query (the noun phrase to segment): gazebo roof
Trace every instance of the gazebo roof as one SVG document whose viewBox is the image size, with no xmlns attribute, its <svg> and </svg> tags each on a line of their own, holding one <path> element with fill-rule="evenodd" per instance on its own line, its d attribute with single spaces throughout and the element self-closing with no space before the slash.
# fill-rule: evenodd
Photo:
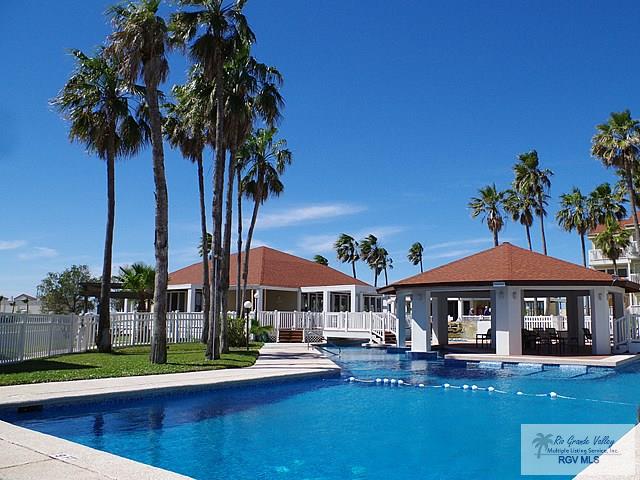
<svg viewBox="0 0 640 480">
<path fill-rule="evenodd" d="M 573 285 L 578 286 L 619 286 L 631 291 L 638 291 L 640 285 L 625 281 L 616 280 L 611 275 L 515 246 L 507 242 L 497 246 L 463 258 L 414 276 L 401 280 L 379 290 L 383 293 L 395 292 L 398 288 L 416 286 L 473 286 L 492 285 L 497 282 L 514 285 L 565 286 Z"/>
</svg>

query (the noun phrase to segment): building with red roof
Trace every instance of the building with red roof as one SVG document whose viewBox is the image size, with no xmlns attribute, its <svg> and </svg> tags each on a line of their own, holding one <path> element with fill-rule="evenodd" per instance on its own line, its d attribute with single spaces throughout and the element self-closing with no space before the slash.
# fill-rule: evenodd
<svg viewBox="0 0 640 480">
<path fill-rule="evenodd" d="M 491 328 L 488 332 L 488 340 L 497 355 L 522 355 L 525 338 L 524 331 L 524 298 L 563 297 L 566 301 L 568 331 L 564 342 L 567 346 L 574 342 L 577 349 L 583 343 L 584 313 L 585 298 L 589 299 L 592 335 L 592 354 L 611 354 L 609 316 L 612 307 L 614 320 L 624 316 L 624 292 L 638 292 L 640 285 L 626 280 L 620 280 L 608 274 L 518 247 L 507 243 L 495 247 L 396 282 L 378 291 L 396 295 L 396 312 L 401 328 L 405 325 L 405 301 L 411 299 L 411 348 L 414 353 L 429 352 L 431 345 L 430 317 L 439 344 L 444 347 L 448 342 L 447 298 L 484 298 L 491 304 Z M 399 329 L 397 338 L 399 345 L 403 344 L 405 336 Z"/>
<path fill-rule="evenodd" d="M 382 297 L 373 286 L 330 267 L 280 251 L 263 246 L 250 249 L 246 300 L 252 300 L 257 311 L 352 311 L 380 311 L 382 307 Z M 169 311 L 197 312 L 202 310 L 202 290 L 203 264 L 199 262 L 169 273 Z M 228 301 L 229 309 L 235 309 L 237 285 L 237 254 L 232 254 L 230 265 L 230 287 Z M 244 263 L 244 253 L 240 261 Z"/>
</svg>

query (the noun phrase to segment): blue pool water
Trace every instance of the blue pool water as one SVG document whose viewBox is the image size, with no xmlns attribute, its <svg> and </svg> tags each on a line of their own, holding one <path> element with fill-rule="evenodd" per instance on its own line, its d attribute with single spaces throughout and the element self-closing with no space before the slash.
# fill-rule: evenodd
<svg viewBox="0 0 640 480">
<path fill-rule="evenodd" d="M 338 361 L 345 369 L 342 378 L 250 386 L 51 408 L 29 413 L 0 412 L 0 417 L 17 424 L 200 479 L 423 479 L 507 479 L 520 478 L 520 424 L 525 423 L 636 423 L 636 404 L 640 402 L 640 368 L 635 367 L 616 373 L 604 369 L 585 372 L 584 368 L 559 368 L 544 370 L 524 366 L 499 369 L 489 363 L 472 368 L 445 367 L 442 363 L 412 360 L 374 350 L 347 347 Z M 365 380 L 388 377 L 414 384 L 491 386 L 506 393 L 456 389 L 387 386 L 345 381 L 350 376 Z M 572 399 L 514 395 L 519 390 L 525 393 L 547 393 L 553 391 Z"/>
</svg>

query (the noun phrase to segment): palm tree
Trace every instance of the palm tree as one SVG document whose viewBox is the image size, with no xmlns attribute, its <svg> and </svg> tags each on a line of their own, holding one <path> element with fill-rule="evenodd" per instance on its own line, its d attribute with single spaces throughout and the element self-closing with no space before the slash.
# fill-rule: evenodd
<svg viewBox="0 0 640 480">
<path fill-rule="evenodd" d="M 278 70 L 258 62 L 250 54 L 250 45 L 246 44 L 238 48 L 234 55 L 225 65 L 225 136 L 225 144 L 229 151 L 226 192 L 224 233 L 221 262 L 221 271 L 218 296 L 221 300 L 221 312 L 227 312 L 228 308 L 229 271 L 231 250 L 231 238 L 234 180 L 237 175 L 236 170 L 240 167 L 237 152 L 253 129 L 254 123 L 259 120 L 270 126 L 274 126 L 281 117 L 281 110 L 284 103 L 279 91 L 283 78 Z M 227 331 L 227 315 L 224 313 L 221 331 L 221 348 L 224 353 L 228 352 L 229 346 Z"/>
<path fill-rule="evenodd" d="M 225 156 L 224 98 L 225 94 L 224 67 L 226 62 L 240 46 L 253 43 L 255 38 L 242 11 L 246 0 L 240 0 L 227 4 L 220 0 L 180 0 L 180 5 L 188 8 L 172 15 L 171 24 L 174 40 L 182 46 L 190 43 L 189 50 L 191 57 L 201 65 L 206 79 L 212 81 L 214 86 L 215 120 L 214 148 L 215 154 L 212 215 L 213 219 L 213 242 L 214 288 L 211 293 L 213 310 L 214 328 L 210 330 L 210 339 L 205 356 L 210 359 L 219 359 L 219 343 L 221 307 L 222 302 L 220 291 L 222 248 L 222 221 Z"/>
<path fill-rule="evenodd" d="M 504 207 L 505 212 L 511 215 L 512 220 L 518 222 L 525 227 L 529 250 L 532 251 L 532 245 L 530 231 L 533 221 L 536 204 L 535 199 L 528 195 L 523 194 L 517 190 L 513 189 L 510 189 L 505 192 Z"/>
<path fill-rule="evenodd" d="M 388 270 L 393 269 L 393 261 L 389 255 L 386 249 L 382 247 L 378 247 L 375 252 L 376 269 L 380 272 L 384 272 L 385 281 L 385 285 L 388 285 Z"/>
<path fill-rule="evenodd" d="M 329 264 L 329 262 L 327 258 L 321 255 L 316 255 L 313 257 L 313 261 L 316 263 L 324 266 L 328 266 Z"/>
<path fill-rule="evenodd" d="M 513 168 L 515 176 L 514 183 L 515 189 L 521 194 L 534 199 L 534 203 L 533 208 L 540 221 L 543 250 L 543 254 L 547 255 L 547 250 L 546 237 L 544 227 L 544 218 L 546 215 L 545 207 L 547 203 L 548 194 L 551 184 L 550 178 L 554 173 L 548 169 L 540 169 L 538 154 L 536 150 L 518 155 L 518 161 Z"/>
<path fill-rule="evenodd" d="M 239 153 L 246 163 L 247 170 L 243 181 L 245 196 L 254 202 L 252 215 L 246 240 L 242 279 L 242 299 L 246 296 L 249 262 L 249 254 L 259 208 L 269 197 L 280 195 L 284 189 L 280 176 L 284 173 L 286 167 L 292 163 L 292 155 L 288 148 L 285 140 L 276 140 L 277 128 L 273 127 L 265 129 L 259 129 L 251 136 L 247 140 Z"/>
<path fill-rule="evenodd" d="M 336 251 L 338 260 L 344 263 L 350 263 L 352 267 L 352 274 L 353 278 L 357 278 L 356 273 L 356 268 L 355 264 L 360 257 L 359 244 L 352 236 L 342 233 L 338 238 L 334 244 L 334 248 Z"/>
<path fill-rule="evenodd" d="M 120 273 L 115 277 L 115 280 L 122 283 L 122 288 L 135 294 L 138 303 L 137 308 L 137 312 L 148 312 L 149 308 L 148 299 L 153 298 L 154 292 L 155 276 L 155 272 L 154 268 L 141 262 L 137 262 L 129 266 L 120 267 Z"/>
<path fill-rule="evenodd" d="M 199 249 L 203 268 L 203 327 L 202 340 L 205 344 L 208 336 L 210 309 L 209 263 L 208 254 L 211 247 L 210 242 L 211 234 L 207 232 L 203 159 L 203 153 L 207 139 L 207 132 L 205 126 L 205 120 L 206 110 L 200 98 L 199 93 L 197 74 L 197 67 L 191 73 L 188 83 L 182 86 L 177 85 L 173 87 L 172 92 L 177 104 L 168 103 L 165 107 L 168 113 L 164 123 L 165 133 L 172 147 L 179 148 L 184 158 L 196 164 L 197 168 L 201 238 Z M 204 239 L 208 240 L 209 244 L 205 246 Z"/>
<path fill-rule="evenodd" d="M 414 266 L 419 265 L 420 267 L 420 272 L 423 273 L 423 254 L 424 248 L 420 242 L 415 242 L 410 248 L 407 257 L 408 259 Z"/>
<path fill-rule="evenodd" d="M 110 319 L 110 302 L 113 242 L 115 219 L 115 158 L 129 156 L 138 152 L 148 139 L 146 124 L 141 120 L 139 104 L 134 113 L 132 106 L 132 94 L 138 94 L 140 90 L 139 86 L 128 87 L 118 74 L 111 60 L 105 56 L 103 50 L 99 50 L 95 56 L 90 57 L 75 49 L 72 53 L 76 61 L 76 68 L 58 95 L 51 103 L 70 123 L 69 137 L 71 141 L 83 143 L 89 150 L 105 161 L 107 169 L 107 216 L 100 295 L 98 328 L 96 343 L 99 352 L 111 352 Z"/>
<path fill-rule="evenodd" d="M 617 189 L 612 190 L 610 183 L 603 183 L 595 188 L 589 195 L 587 201 L 587 205 L 591 219 L 594 225 L 604 225 L 611 221 L 618 221 L 624 219 L 627 215 L 627 211 L 624 205 L 626 201 L 623 190 Z"/>
<path fill-rule="evenodd" d="M 607 123 L 596 125 L 597 132 L 592 139 L 592 155 L 601 160 L 606 167 L 612 167 L 621 172 L 626 184 L 627 191 L 630 200 L 636 241 L 640 241 L 640 229 L 637 216 L 636 193 L 633 180 L 638 168 L 638 155 L 640 147 L 640 122 L 632 118 L 629 110 L 611 113 Z"/>
<path fill-rule="evenodd" d="M 488 228 L 492 232 L 494 241 L 494 246 L 498 246 L 499 242 L 498 236 L 504 225 L 504 220 L 502 210 L 504 205 L 505 193 L 497 190 L 495 183 L 479 189 L 479 197 L 472 197 L 468 205 L 471 210 L 472 219 L 482 215 L 482 221 L 486 223 Z"/>
<path fill-rule="evenodd" d="M 144 93 L 149 119 L 153 161 L 153 170 L 155 189 L 155 267 L 154 310 L 155 314 L 150 355 L 151 363 L 166 364 L 167 354 L 166 322 L 168 269 L 168 197 L 164 164 L 164 153 L 162 139 L 162 117 L 159 105 L 159 86 L 166 79 L 169 69 L 165 51 L 168 39 L 166 25 L 163 19 L 157 14 L 160 0 L 141 0 L 137 3 L 131 2 L 115 6 L 110 9 L 114 31 L 110 36 L 106 51 L 112 56 L 120 74 L 132 85 L 141 77 L 145 86 Z"/>
<path fill-rule="evenodd" d="M 547 447 L 553 443 L 553 434 L 546 434 L 538 433 L 532 442 L 533 446 L 538 449 L 537 458 L 540 458 L 542 449 Z"/>
<path fill-rule="evenodd" d="M 370 267 L 374 272 L 374 286 L 377 286 L 378 276 L 381 271 L 380 267 L 379 248 L 377 236 L 370 234 L 359 242 L 360 248 L 360 259 Z"/>
<path fill-rule="evenodd" d="M 562 194 L 560 198 L 561 202 L 561 207 L 556 215 L 556 219 L 560 227 L 569 232 L 576 231 L 580 236 L 583 262 L 583 266 L 587 267 L 585 236 L 590 228 L 594 227 L 594 220 L 591 212 L 589 208 L 588 198 L 582 194 L 579 188 L 574 187 L 570 193 Z"/>
<path fill-rule="evenodd" d="M 603 254 L 613 262 L 615 275 L 618 276 L 617 261 L 625 250 L 631 245 L 631 232 L 625 229 L 616 221 L 608 220 L 604 230 L 594 238 L 594 245 L 601 250 Z"/>
</svg>

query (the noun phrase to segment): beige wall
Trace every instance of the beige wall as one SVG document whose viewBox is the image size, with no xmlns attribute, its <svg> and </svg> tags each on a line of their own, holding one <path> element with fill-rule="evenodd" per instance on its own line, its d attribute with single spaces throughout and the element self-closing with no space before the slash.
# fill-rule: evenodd
<svg viewBox="0 0 640 480">
<path fill-rule="evenodd" d="M 267 290 L 263 291 L 265 305 L 264 310 L 269 311 L 277 310 L 280 311 L 292 311 L 297 310 L 297 299 L 298 293 L 295 291 Z"/>
</svg>

